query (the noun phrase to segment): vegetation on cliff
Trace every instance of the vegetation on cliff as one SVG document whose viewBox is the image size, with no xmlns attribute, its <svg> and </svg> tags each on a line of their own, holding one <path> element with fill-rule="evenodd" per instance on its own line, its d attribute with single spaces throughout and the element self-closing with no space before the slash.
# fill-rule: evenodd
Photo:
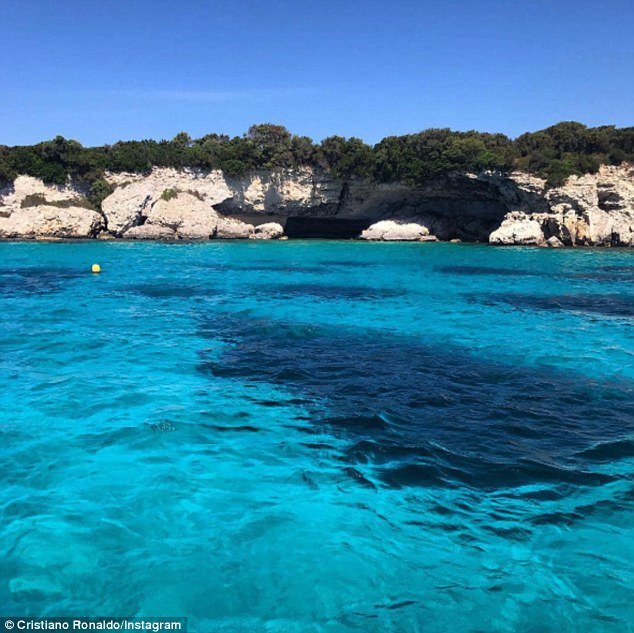
<svg viewBox="0 0 634 633">
<path fill-rule="evenodd" d="M 382 182 L 401 181 L 414 185 L 454 171 L 468 171 L 521 169 L 545 178 L 552 184 L 561 183 L 568 175 L 595 172 L 602 163 L 617 164 L 623 161 L 634 161 L 634 127 L 620 128 L 609 126 L 590 128 L 575 122 L 563 122 L 537 132 L 524 134 L 515 139 L 499 134 L 432 129 L 409 135 L 387 137 L 372 147 L 357 139 L 332 136 L 317 144 L 307 137 L 293 135 L 282 126 L 266 124 L 252 126 L 245 135 L 232 138 L 225 135 L 209 134 L 197 140 L 182 132 L 170 141 L 145 140 L 121 142 L 100 147 L 84 147 L 78 142 L 60 137 L 31 146 L 0 147 L 0 182 L 8 182 L 20 174 L 32 175 L 52 184 L 62 184 L 71 176 L 86 183 L 88 200 L 96 207 L 113 190 L 103 177 L 105 171 L 143 173 L 154 167 L 221 169 L 229 176 L 239 176 L 255 169 L 290 168 L 301 166 L 321 167 L 342 178 L 356 176 Z"/>
</svg>

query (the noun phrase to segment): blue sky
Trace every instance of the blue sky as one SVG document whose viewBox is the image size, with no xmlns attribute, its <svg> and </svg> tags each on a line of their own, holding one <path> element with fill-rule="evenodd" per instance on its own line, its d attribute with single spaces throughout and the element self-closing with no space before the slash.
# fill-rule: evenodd
<svg viewBox="0 0 634 633">
<path fill-rule="evenodd" d="M 0 86 L 0 144 L 28 144 L 61 134 L 90 146 L 134 138 L 170 138 L 183 129 L 195 137 L 211 132 L 242 134 L 251 123 L 274 122 L 317 140 L 332 134 L 357 136 L 372 144 L 385 136 L 435 127 L 503 132 L 512 136 L 563 120 L 578 120 L 588 125 L 634 125 L 634 5 L 631 0 L 433 1 L 268 1 L 82 0 L 0 0 Z"/>
</svg>

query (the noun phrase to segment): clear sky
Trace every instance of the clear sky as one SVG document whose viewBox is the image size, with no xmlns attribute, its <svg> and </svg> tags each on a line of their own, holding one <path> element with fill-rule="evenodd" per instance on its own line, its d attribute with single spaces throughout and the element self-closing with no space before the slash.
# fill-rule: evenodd
<svg viewBox="0 0 634 633">
<path fill-rule="evenodd" d="M 442 1 L 256 0 L 0 0 L 0 144 L 29 144 L 61 134 L 90 146 L 130 138 L 170 138 L 183 130 L 195 137 L 211 132 L 242 134 L 252 123 L 275 122 L 318 140 L 331 134 L 357 136 L 372 144 L 387 135 L 409 133 L 432 127 L 502 132 L 513 136 L 563 120 L 577 120 L 589 125 L 634 125 L 634 0 L 446 0 Z"/>
</svg>

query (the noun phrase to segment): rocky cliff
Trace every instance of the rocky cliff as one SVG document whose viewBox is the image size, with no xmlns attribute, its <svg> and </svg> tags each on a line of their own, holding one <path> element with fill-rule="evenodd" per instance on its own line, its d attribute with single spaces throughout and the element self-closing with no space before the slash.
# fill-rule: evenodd
<svg viewBox="0 0 634 633">
<path fill-rule="evenodd" d="M 50 186 L 24 175 L 0 189 L 0 238 L 44 239 L 105 237 L 135 239 L 280 238 L 284 233 L 291 237 L 358 237 L 382 240 L 393 239 L 487 241 L 498 244 L 633 246 L 634 238 L 634 167 L 624 164 L 620 166 L 603 166 L 598 173 L 569 178 L 562 186 L 548 188 L 545 181 L 524 173 L 451 174 L 415 188 L 401 183 L 380 184 L 357 179 L 339 180 L 324 172 L 309 168 L 258 172 L 234 179 L 218 171 L 206 172 L 157 168 L 145 175 L 122 173 L 106 175 L 114 190 L 98 209 L 92 208 L 81 185 L 69 181 L 65 186 Z"/>
<path fill-rule="evenodd" d="M 565 246 L 585 245 L 590 246 L 634 246 L 634 166 L 624 164 L 620 166 L 602 166 L 597 173 L 571 177 L 561 186 L 548 189 L 544 181 L 530 176 L 526 183 L 544 203 L 542 208 L 513 209 L 506 215 L 499 228 L 492 232 L 489 241 L 493 244 L 515 244 Z"/>
</svg>

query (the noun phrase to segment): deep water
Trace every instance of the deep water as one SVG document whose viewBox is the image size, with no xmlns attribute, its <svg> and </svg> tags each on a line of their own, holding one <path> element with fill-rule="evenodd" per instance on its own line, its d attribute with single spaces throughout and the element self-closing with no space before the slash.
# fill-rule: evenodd
<svg viewBox="0 0 634 633">
<path fill-rule="evenodd" d="M 187 244 L 111 243 L 0 243 L 0 615 L 188 616 L 192 632 L 583 632 L 634 631 L 634 252 L 614 250 L 549 250 L 468 245 L 289 241 Z M 92 262 L 101 264 L 102 275 L 89 273 Z"/>
</svg>

